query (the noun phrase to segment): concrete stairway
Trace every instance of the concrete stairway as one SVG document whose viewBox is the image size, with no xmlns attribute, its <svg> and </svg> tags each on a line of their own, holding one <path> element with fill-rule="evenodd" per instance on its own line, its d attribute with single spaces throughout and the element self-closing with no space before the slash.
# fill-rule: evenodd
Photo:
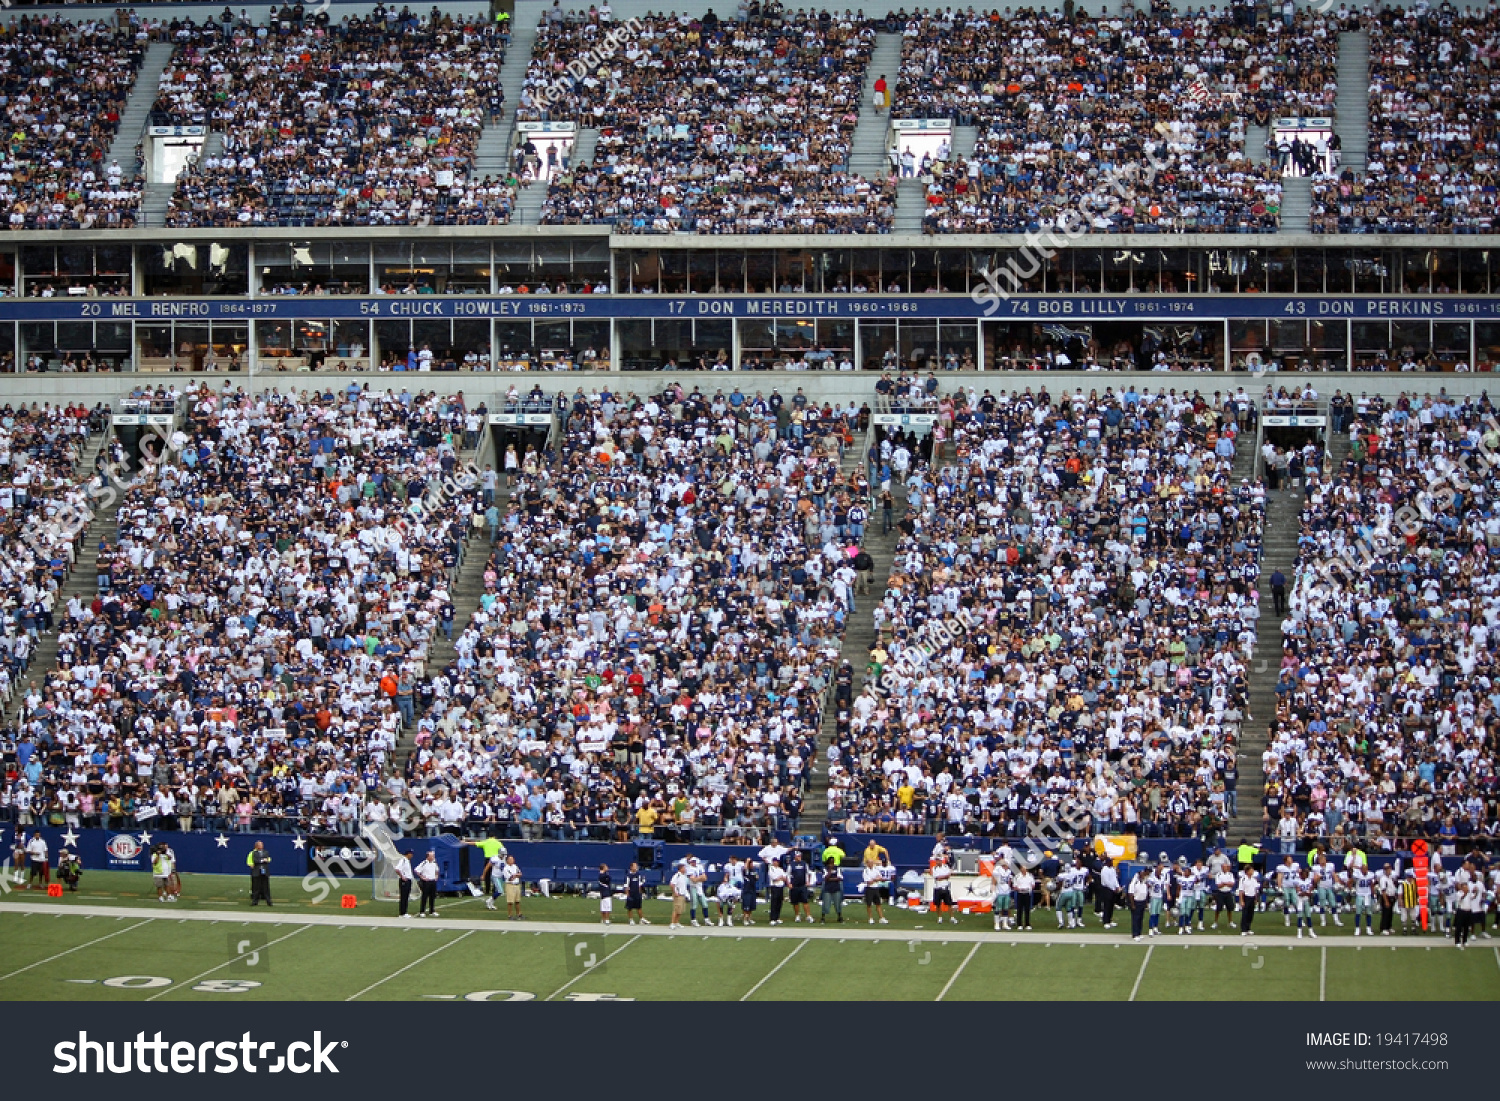
<svg viewBox="0 0 1500 1101">
<path fill-rule="evenodd" d="M 163 225 L 168 207 L 176 188 L 176 183 L 150 183 L 145 185 L 139 225 L 159 227 Z"/>
<path fill-rule="evenodd" d="M 483 129 L 476 150 L 474 174 L 477 179 L 504 174 L 508 166 L 516 111 L 536 37 L 537 27 L 544 10 L 542 4 L 517 5 L 510 24 L 511 39 L 500 74 L 504 95 L 503 111 L 499 119 L 490 121 Z"/>
<path fill-rule="evenodd" d="M 482 180 L 487 177 L 502 177 L 510 168 L 510 129 L 500 123 L 492 122 L 485 127 L 476 146 L 475 159 L 471 172 L 471 178 Z M 510 94 L 507 90 L 507 104 Z"/>
<path fill-rule="evenodd" d="M 109 150 L 109 159 L 118 162 L 128 175 L 134 171 L 137 163 L 135 151 L 149 122 L 151 108 L 160 90 L 160 79 L 171 58 L 174 48 L 171 43 L 152 42 L 148 45 L 143 63 L 121 116 L 118 132 Z"/>
<path fill-rule="evenodd" d="M 971 157 L 978 141 L 979 131 L 977 127 L 970 126 L 954 125 L 951 142 L 953 159 Z"/>
<path fill-rule="evenodd" d="M 108 507 L 98 511 L 85 530 L 71 571 L 56 595 L 53 614 L 55 624 L 62 623 L 68 601 L 75 595 L 88 602 L 97 592 L 97 566 L 100 541 L 105 537 L 114 538 L 117 530 L 117 517 L 125 495 L 117 492 Z M 56 667 L 58 650 L 57 633 L 55 629 L 40 636 L 25 675 L 17 681 L 11 700 L 5 709 L 5 720 L 15 722 L 28 687 L 34 685 L 41 689 L 48 674 Z M 107 426 L 104 431 L 89 439 L 75 473 L 81 475 L 95 470 L 98 457 L 114 433 Z"/>
<path fill-rule="evenodd" d="M 518 225 L 534 225 L 539 224 L 542 210 L 548 193 L 548 184 L 538 181 L 534 181 L 528 185 L 519 189 L 515 208 L 513 212 L 511 222 Z"/>
<path fill-rule="evenodd" d="M 895 232 L 921 233 L 923 215 L 925 211 L 926 193 L 926 185 L 918 178 L 903 178 L 898 183 L 897 204 L 893 228 Z"/>
<path fill-rule="evenodd" d="M 575 144 L 569 161 L 570 167 L 578 165 L 590 163 L 593 159 L 600 133 L 597 128 L 585 127 L 578 130 Z"/>
<path fill-rule="evenodd" d="M 1283 192 L 1280 219 L 1279 232 L 1304 233 L 1309 232 L 1309 218 L 1312 205 L 1311 182 L 1307 177 L 1287 177 L 1282 178 Z"/>
<path fill-rule="evenodd" d="M 1340 33 L 1337 72 L 1337 91 L 1335 128 L 1342 145 L 1342 165 L 1361 173 L 1367 163 L 1368 141 L 1369 35 L 1364 31 Z"/>
<path fill-rule="evenodd" d="M 458 638 L 477 609 L 484 590 L 483 575 L 490 556 L 487 530 L 475 531 L 466 532 L 463 561 L 452 583 L 450 598 L 455 610 L 454 623 L 454 640 Z M 427 675 L 434 676 L 448 666 L 456 657 L 455 644 L 438 631 L 430 642 L 426 671 Z M 390 767 L 396 775 L 404 775 L 407 761 L 415 747 L 416 727 L 402 729 Z M 496 496 L 503 517 L 509 500 L 509 489 L 502 478 Z M 475 452 L 466 452 L 461 457 L 461 464 L 474 460 Z"/>
<path fill-rule="evenodd" d="M 875 178 L 889 173 L 888 141 L 891 115 L 889 110 L 877 112 L 873 106 L 874 86 L 880 76 L 885 75 L 890 93 L 894 96 L 900 62 L 902 35 L 881 33 L 877 37 L 867 72 L 860 107 L 858 122 L 851 141 L 849 164 L 850 171 L 867 178 Z"/>
<path fill-rule="evenodd" d="M 1269 579 L 1278 568 L 1287 577 L 1289 591 L 1293 579 L 1303 495 L 1301 488 L 1285 488 L 1268 493 L 1260 582 L 1261 615 L 1257 625 L 1256 649 L 1249 677 L 1249 702 L 1241 733 L 1237 793 L 1238 813 L 1231 821 L 1227 832 L 1230 842 L 1257 841 L 1261 838 L 1261 798 L 1265 789 L 1262 756 L 1268 741 L 1267 733 L 1276 713 L 1275 689 L 1282 652 L 1281 618 L 1276 613 Z M 1236 477 L 1247 476 L 1242 470 L 1255 470 L 1254 440 L 1248 440 L 1236 457 Z"/>
<path fill-rule="evenodd" d="M 1245 154 L 1250 163 L 1258 165 L 1263 164 L 1267 161 L 1266 144 L 1269 138 L 1269 127 L 1247 122 L 1245 138 Z"/>
<path fill-rule="evenodd" d="M 850 663 L 854 671 L 854 690 L 857 696 L 862 686 L 864 673 L 875 638 L 873 610 L 885 596 L 900 532 L 895 526 L 889 534 L 880 534 L 880 518 L 876 510 L 872 509 L 863 545 L 875 562 L 870 592 L 856 597 L 856 612 L 846 620 L 841 659 Z M 827 820 L 829 778 L 826 752 L 837 736 L 837 719 L 833 693 L 831 688 L 825 700 L 824 712 L 810 775 L 810 787 L 805 797 L 798 825 L 799 833 L 817 833 Z M 845 472 L 854 471 L 865 459 L 863 446 L 857 445 L 845 452 L 843 464 Z M 904 493 L 895 486 L 897 501 L 896 516 L 900 516 L 904 507 Z"/>
</svg>

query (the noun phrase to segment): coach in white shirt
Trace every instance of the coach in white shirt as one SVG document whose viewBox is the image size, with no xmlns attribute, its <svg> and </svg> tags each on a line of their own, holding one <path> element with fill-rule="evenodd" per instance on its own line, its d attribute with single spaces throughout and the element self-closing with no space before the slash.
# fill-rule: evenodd
<svg viewBox="0 0 1500 1101">
<path fill-rule="evenodd" d="M 399 894 L 399 906 L 398 913 L 401 918 L 409 918 L 409 900 L 412 886 L 413 872 L 411 861 L 412 854 L 408 851 L 402 854 L 394 863 L 394 870 L 397 877 Z"/>
<path fill-rule="evenodd" d="M 1100 869 L 1098 888 L 1101 907 L 1101 918 L 1104 928 L 1114 928 L 1113 913 L 1118 899 L 1120 887 L 1118 873 L 1113 863 L 1105 862 Z"/>
<path fill-rule="evenodd" d="M 26 889 L 30 889 L 31 881 L 39 878 L 44 889 L 49 883 L 50 878 L 48 845 L 39 832 L 34 832 L 31 839 L 26 845 L 26 850 L 29 866 Z"/>
<path fill-rule="evenodd" d="M 420 889 L 419 916 L 435 917 L 436 880 L 440 870 L 435 858 L 435 850 L 428 850 L 425 860 L 416 867 L 415 874 Z"/>
</svg>

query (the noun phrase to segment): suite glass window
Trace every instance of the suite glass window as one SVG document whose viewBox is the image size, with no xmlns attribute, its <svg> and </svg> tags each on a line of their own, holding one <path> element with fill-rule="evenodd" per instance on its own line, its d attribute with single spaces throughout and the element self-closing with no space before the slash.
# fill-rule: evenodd
<svg viewBox="0 0 1500 1101">
<path fill-rule="evenodd" d="M 1472 365 L 1476 371 L 1486 365 L 1493 369 L 1495 364 L 1500 364 L 1500 323 L 1492 322 L 1478 322 L 1474 328 L 1474 337 L 1476 362 Z"/>
<path fill-rule="evenodd" d="M 139 246 L 135 253 L 141 273 L 141 291 L 148 296 L 243 296 L 249 292 L 249 249 L 244 241 L 225 243 L 193 241 L 156 243 Z"/>
<path fill-rule="evenodd" d="M 366 294 L 370 291 L 369 244 L 332 244 L 325 242 L 265 242 L 257 245 L 256 258 L 260 293 L 264 295 L 285 294 Z"/>
<path fill-rule="evenodd" d="M 92 293 L 101 295 L 128 294 L 132 288 L 132 252 L 129 246 L 95 245 L 45 245 L 22 246 L 23 294 L 34 297 L 46 289 L 57 295 L 83 296 Z"/>
</svg>

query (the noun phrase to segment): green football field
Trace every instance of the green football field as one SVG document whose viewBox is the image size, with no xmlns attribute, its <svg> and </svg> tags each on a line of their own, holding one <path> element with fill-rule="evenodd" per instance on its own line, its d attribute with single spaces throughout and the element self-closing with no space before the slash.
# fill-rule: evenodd
<svg viewBox="0 0 1500 1101">
<path fill-rule="evenodd" d="M 11 891 L 0 903 L 0 1000 L 827 1000 L 1500 1000 L 1500 940 L 1478 940 L 1462 953 L 1438 935 L 1353 939 L 1350 928 L 1319 927 L 1319 940 L 1295 940 L 1278 914 L 1259 914 L 1255 938 L 1174 931 L 1136 945 L 1120 930 L 1058 931 L 1053 914 L 1041 911 L 1031 933 L 993 934 L 987 915 L 938 926 L 931 915 L 893 911 L 890 926 L 869 926 L 862 905 L 847 905 L 845 925 L 788 925 L 747 927 L 707 927 L 668 933 L 668 902 L 647 903 L 648 927 L 597 924 L 597 902 L 575 897 L 525 899 L 526 920 L 511 922 L 470 897 L 440 900 L 440 918 L 399 921 L 393 904 L 370 902 L 367 883 L 357 889 L 357 907 L 343 910 L 336 895 L 315 905 L 294 879 L 275 881 L 276 909 L 250 908 L 244 877 L 189 876 L 180 902 L 158 905 L 141 875 L 94 872 L 80 894 L 50 900 L 37 892 Z"/>
</svg>

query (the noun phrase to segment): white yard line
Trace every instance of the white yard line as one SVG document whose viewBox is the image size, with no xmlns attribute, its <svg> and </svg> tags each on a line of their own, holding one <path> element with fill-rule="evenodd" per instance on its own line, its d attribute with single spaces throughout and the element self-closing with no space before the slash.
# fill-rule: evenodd
<svg viewBox="0 0 1500 1101">
<path fill-rule="evenodd" d="M 446 942 L 438 948 L 379 980 L 346 999 L 346 1002 L 351 1002 L 416 966 L 437 955 L 473 934 L 473 929 Z"/>
<path fill-rule="evenodd" d="M 635 934 L 626 943 L 605 957 L 596 964 L 587 968 L 549 995 L 546 1001 L 551 1001 L 581 979 L 587 976 L 634 943 L 640 938 L 641 934 Z"/>
<path fill-rule="evenodd" d="M 1326 1002 L 1327 949 L 1327 946 L 1323 946 L 1320 951 L 1319 1002 Z"/>
<path fill-rule="evenodd" d="M 982 942 L 976 942 L 934 1000 L 941 1002 L 977 952 Z"/>
<path fill-rule="evenodd" d="M 761 987 L 773 977 L 795 956 L 810 942 L 807 938 L 797 944 L 787 956 L 762 978 L 744 995 L 739 1000 L 743 1002 L 748 1001 Z"/>
<path fill-rule="evenodd" d="M 1154 945 L 1149 945 L 1128 1000 L 1134 1002 L 1154 949 Z"/>
<path fill-rule="evenodd" d="M 149 924 L 156 919 L 149 918 L 135 924 L 79 945 L 1 976 L 0 982 L 25 972 L 62 958 L 68 955 Z"/>
<path fill-rule="evenodd" d="M 213 973 L 231 965 L 252 954 L 262 952 L 273 945 L 289 939 L 305 931 L 309 926 L 301 925 L 291 932 L 254 948 L 249 952 L 241 953 L 181 983 L 177 983 L 144 1000 L 151 1002 L 181 987 L 193 984 Z"/>
</svg>

